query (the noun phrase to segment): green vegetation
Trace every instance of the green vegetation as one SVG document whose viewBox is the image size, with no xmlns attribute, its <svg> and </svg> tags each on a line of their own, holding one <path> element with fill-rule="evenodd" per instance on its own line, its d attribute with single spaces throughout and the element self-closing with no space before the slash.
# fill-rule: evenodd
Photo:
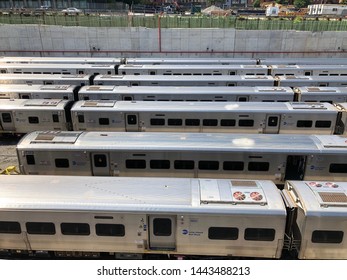
<svg viewBox="0 0 347 280">
<path fill-rule="evenodd" d="M 99 27 L 135 27 L 158 28 L 159 20 L 161 28 L 233 28 L 243 30 L 297 30 L 317 32 L 324 31 L 347 31 L 347 19 L 333 20 L 300 17 L 282 18 L 255 18 L 236 16 L 202 16 L 204 15 L 184 16 L 177 15 L 169 16 L 161 16 L 157 15 L 151 16 L 141 16 L 113 15 L 109 14 L 100 16 L 95 14 L 75 16 L 52 15 L 27 16 L 16 14 L 0 14 L 0 24 L 30 24 L 51 25 L 74 26 Z"/>
</svg>

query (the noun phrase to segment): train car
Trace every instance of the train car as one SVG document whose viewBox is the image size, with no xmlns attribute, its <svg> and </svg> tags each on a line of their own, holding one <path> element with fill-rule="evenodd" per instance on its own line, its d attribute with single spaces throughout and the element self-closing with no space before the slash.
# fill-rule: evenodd
<svg viewBox="0 0 347 280">
<path fill-rule="evenodd" d="M 275 84 L 276 86 L 291 87 L 291 88 L 298 87 L 305 87 L 303 86 L 312 87 L 343 87 L 347 86 L 347 81 L 346 77 L 342 76 L 276 76 L 275 80 L 276 78 Z"/>
<path fill-rule="evenodd" d="M 28 64 L 16 63 L 2 63 L 0 66 L 0 73 L 3 74 L 7 73 L 12 74 L 53 74 L 76 75 L 82 75 L 86 74 L 91 75 L 97 75 L 101 74 L 110 75 L 114 75 L 118 73 L 118 65 L 111 65 L 105 64 L 103 65 L 97 64 L 46 64 L 32 63 Z"/>
<path fill-rule="evenodd" d="M 258 64 L 263 65 L 315 65 L 347 65 L 347 58 L 333 58 L 329 57 L 325 58 L 320 58 L 317 57 L 313 58 L 262 58 L 258 59 Z"/>
<path fill-rule="evenodd" d="M 40 85 L 75 85 L 79 86 L 92 85 L 93 83 L 93 76 L 84 74 L 79 75 L 57 74 L 0 74 L 0 84 L 26 84 L 31 85 L 35 84 Z"/>
<path fill-rule="evenodd" d="M 347 183 L 327 180 L 321 181 L 314 181 L 287 181 L 284 190 L 296 205 L 297 210 L 295 222 L 293 228 L 294 241 L 292 242 L 293 246 L 298 252 L 298 258 L 303 259 L 347 259 L 347 240 L 345 234 L 347 227 L 347 207 Z"/>
<path fill-rule="evenodd" d="M 125 63 L 125 59 L 123 58 L 98 57 L 9 57 L 0 57 L 0 63 L 18 63 L 27 64 L 31 63 L 44 64 L 97 64 L 106 65 L 104 64 L 113 65 L 119 65 Z"/>
<path fill-rule="evenodd" d="M 95 85 L 91 86 L 85 86 L 80 89 L 78 93 L 78 100 L 114 100 L 157 101 L 188 101 L 192 102 L 197 101 L 214 102 L 222 102 L 233 101 L 244 102 L 248 101 L 257 102 L 287 102 L 294 101 L 294 91 L 289 87 L 245 87 L 241 86 L 235 87 L 225 87 L 205 86 L 207 87 L 181 86 L 177 87 L 173 86 L 126 86 Z"/>
<path fill-rule="evenodd" d="M 186 65 L 187 64 L 173 65 L 164 64 L 158 65 L 144 65 L 127 64 L 123 65 L 120 65 L 118 69 L 118 74 L 123 75 L 171 75 L 183 75 L 187 76 L 194 75 L 204 75 L 202 76 L 211 75 L 254 75 L 268 75 L 268 67 L 264 65 L 216 65 L 212 64 L 200 65 L 196 64 Z"/>
<path fill-rule="evenodd" d="M 88 257 L 114 257 L 141 258 L 147 254 L 166 255 L 174 259 L 182 256 L 186 258 L 223 257 L 280 258 L 284 243 L 286 216 L 286 209 L 279 191 L 271 181 L 206 179 L 162 178 L 118 178 L 55 176 L 4 176 L 0 190 L 0 249 L 3 254 L 19 254 Z"/>
<path fill-rule="evenodd" d="M 117 131 L 180 132 L 214 132 L 237 133 L 298 134 L 334 134 L 336 125 L 345 126 L 338 122 L 338 109 L 330 103 L 296 103 L 232 102 L 161 102 L 135 101 L 116 101 L 92 100 L 88 101 L 77 101 L 70 110 L 74 131 Z"/>
<path fill-rule="evenodd" d="M 316 87 L 313 86 L 309 87 L 297 87 L 293 89 L 297 97 L 297 100 L 303 102 L 321 102 L 336 103 L 340 103 L 347 102 L 347 87 Z"/>
<path fill-rule="evenodd" d="M 347 138 L 335 135 L 284 135 L 204 133 L 174 133 L 148 132 L 144 133 L 134 132 L 101 132 L 37 131 L 23 136 L 16 149 L 21 173 L 39 175 L 78 175 L 111 176 L 193 177 L 206 178 L 238 178 L 262 180 L 272 180 L 277 184 L 283 184 L 285 180 L 319 180 L 323 178 L 338 181 L 345 181 L 347 170 Z"/>
<path fill-rule="evenodd" d="M 228 75 L 216 76 L 188 76 L 174 75 L 176 76 L 152 75 L 97 75 L 94 79 L 94 85 L 103 85 L 126 86 L 230 86 L 273 86 L 275 83 L 275 78 L 271 76 L 253 76 L 249 75 L 233 76 Z"/>
<path fill-rule="evenodd" d="M 22 134 L 38 130 L 46 129 L 49 130 L 67 130 L 72 129 L 68 126 L 71 121 L 69 117 L 70 115 L 68 111 L 71 105 L 69 105 L 69 101 L 65 100 L 57 100 L 53 99 L 49 100 L 34 100 L 12 99 L 10 100 L 0 100 L 0 133 L 9 133 Z"/>
<path fill-rule="evenodd" d="M 77 95 L 79 87 L 74 85 L 37 85 L 29 84 L 31 85 L 23 84 L 18 85 L 14 84 L 0 84 L 0 99 L 59 99 L 70 100 L 72 101 L 78 98 L 78 95 Z"/>
<path fill-rule="evenodd" d="M 347 76 L 347 65 L 325 65 L 319 64 L 321 65 L 273 65 L 269 66 L 269 72 L 273 76 Z"/>
<path fill-rule="evenodd" d="M 251 58 L 148 58 L 142 57 L 144 58 L 126 58 L 125 61 L 126 64 L 149 65 L 183 65 L 181 64 L 190 65 L 204 65 L 208 64 L 223 65 L 254 65 L 258 64 L 258 60 Z"/>
</svg>

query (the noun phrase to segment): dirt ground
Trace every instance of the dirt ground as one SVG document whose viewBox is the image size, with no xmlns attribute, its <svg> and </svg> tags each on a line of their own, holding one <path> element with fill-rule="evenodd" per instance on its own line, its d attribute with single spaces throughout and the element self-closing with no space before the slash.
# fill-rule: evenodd
<svg viewBox="0 0 347 280">
<path fill-rule="evenodd" d="M 18 161 L 17 159 L 16 150 L 16 146 L 20 139 L 21 138 L 12 138 L 14 137 L 8 138 L 0 135 L 0 172 L 4 171 L 7 167 L 11 166 L 15 166 L 18 171 L 19 171 Z"/>
</svg>

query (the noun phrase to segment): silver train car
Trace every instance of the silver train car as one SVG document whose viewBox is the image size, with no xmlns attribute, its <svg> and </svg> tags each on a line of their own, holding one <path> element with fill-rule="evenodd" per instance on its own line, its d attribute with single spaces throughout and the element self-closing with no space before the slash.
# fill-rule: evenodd
<svg viewBox="0 0 347 280">
<path fill-rule="evenodd" d="M 298 253 L 298 259 L 347 259 L 347 241 L 345 233 L 347 229 L 346 219 L 347 221 L 347 182 L 323 181 L 287 181 L 285 185 L 284 194 L 295 206 L 296 210 L 294 222 L 291 231 L 292 240 L 291 245 Z"/>
<path fill-rule="evenodd" d="M 69 110 L 71 106 L 68 101 L 59 99 L 58 100 L 54 99 L 47 100 L 37 99 L 28 100 L 18 99 L 13 99 L 9 100 L 0 100 L 0 133 L 7 133 L 22 134 L 38 130 L 71 130 L 70 124 L 71 122 Z"/>
<path fill-rule="evenodd" d="M 342 76 L 276 76 L 276 80 L 274 84 L 275 86 L 292 87 L 290 88 L 299 87 L 313 87 L 311 86 L 318 87 L 346 87 L 347 85 L 347 81 L 346 77 Z"/>
<path fill-rule="evenodd" d="M 204 65 L 192 64 L 188 65 L 184 64 L 176 65 L 170 65 L 166 64 L 160 65 L 145 65 L 141 64 L 137 65 L 133 64 L 127 64 L 118 66 L 118 74 L 121 75 L 171 75 L 184 75 L 186 76 L 203 75 L 203 76 L 210 75 L 214 76 L 219 75 L 268 75 L 268 67 L 264 65 L 218 65 L 208 64 Z"/>
<path fill-rule="evenodd" d="M 93 84 L 93 76 L 84 74 L 82 75 L 55 74 L 54 74 L 0 74 L 0 84 L 26 84 L 31 85 L 35 84 L 42 85 L 76 85 L 80 86 L 91 85 Z"/>
<path fill-rule="evenodd" d="M 167 178 L 117 178 L 54 176 L 5 176 L 2 181 L 3 185 L 0 189 L 0 254 L 20 254 L 88 257 L 115 257 L 142 258 L 146 254 L 169 255 L 174 259 L 183 255 L 187 258 L 194 257 L 221 256 L 229 258 L 238 257 L 265 258 L 280 258 L 284 246 L 286 211 L 280 192 L 271 181 L 261 181 Z"/>
<path fill-rule="evenodd" d="M 59 99 L 70 100 L 72 101 L 77 99 L 79 95 L 77 95 L 79 87 L 74 85 L 39 85 L 33 84 L 29 85 L 25 84 L 0 84 L 0 99 Z"/>
<path fill-rule="evenodd" d="M 301 65 L 272 65 L 268 66 L 269 68 L 269 73 L 273 76 L 347 76 L 347 65 L 305 65 L 299 64 Z"/>
<path fill-rule="evenodd" d="M 186 101 L 193 102 L 197 101 L 212 102 L 224 102 L 231 101 L 244 102 L 248 101 L 253 102 L 287 102 L 294 101 L 294 91 L 289 87 L 256 87 L 246 87 L 242 86 L 234 87 L 223 87 L 207 86 L 203 87 L 187 86 L 168 86 L 121 86 L 99 85 L 81 87 L 78 92 L 78 100 L 117 100 L 152 101 Z"/>
<path fill-rule="evenodd" d="M 233 76 L 221 75 L 223 76 L 182 76 L 146 75 L 96 75 L 93 81 L 94 85 L 103 85 L 126 86 L 230 86 L 274 86 L 275 82 L 275 78 L 271 76 L 253 76 L 249 75 Z"/>
<path fill-rule="evenodd" d="M 99 64 L 106 65 L 104 64 L 119 65 L 125 63 L 125 59 L 123 58 L 98 57 L 10 57 L 6 56 L 4 57 L 0 57 L 0 63 L 18 63 L 27 64 L 31 63 L 44 64 Z"/>
<path fill-rule="evenodd" d="M 313 58 L 259 58 L 258 60 L 258 64 L 263 65 L 347 65 L 347 58 L 320 58 L 317 57 Z"/>
<path fill-rule="evenodd" d="M 27 64 L 19 63 L 0 63 L 0 74 L 7 74 L 5 73 L 14 74 L 54 74 L 77 75 L 85 75 L 83 74 L 94 75 L 102 74 L 109 75 L 114 75 L 118 73 L 118 65 L 114 65 L 104 64 L 103 65 L 97 64 L 51 64 L 43 64 L 33 63 Z"/>
<path fill-rule="evenodd" d="M 68 176 L 3 176 L 0 192 L 0 254 L 7 256 L 53 257 L 145 259 L 153 254 L 171 259 L 236 258 L 265 258 L 274 259 L 291 257 L 297 259 L 347 259 L 346 223 L 347 183 L 332 181 L 287 181 L 284 190 L 280 191 L 271 181 L 230 179 L 138 178 L 123 177 L 115 178 Z"/>
<path fill-rule="evenodd" d="M 105 131 L 180 132 L 209 132 L 242 133 L 289 134 L 343 134 L 345 126 L 341 121 L 339 111 L 334 105 L 327 103 L 297 103 L 229 102 L 160 102 L 136 101 L 103 101 L 93 100 L 89 101 L 77 101 L 71 109 L 71 115 L 73 130 L 78 131 Z M 344 118 L 346 122 L 346 109 L 342 108 Z"/>
<path fill-rule="evenodd" d="M 347 102 L 347 87 L 316 87 L 312 86 L 310 87 L 297 87 L 293 89 L 298 100 L 302 102 L 319 102 L 338 103 L 342 103 Z"/>
<path fill-rule="evenodd" d="M 125 58 L 125 64 L 148 65 L 183 65 L 181 64 L 190 65 L 205 65 L 209 64 L 220 65 L 254 65 L 258 64 L 258 59 L 248 58 L 167 58 L 169 57 L 163 58 L 148 58 L 143 57 L 143 58 Z"/>
<path fill-rule="evenodd" d="M 68 132 L 35 131 L 23 137 L 16 147 L 20 170 L 22 174 L 44 175 L 123 176 L 181 177 L 218 178 L 238 178 L 262 180 L 271 180 L 278 184 L 283 184 L 285 180 L 318 180 L 345 181 L 347 170 L 347 138 L 335 135 L 277 135 L 205 133 L 175 133 L 101 132 Z"/>
</svg>

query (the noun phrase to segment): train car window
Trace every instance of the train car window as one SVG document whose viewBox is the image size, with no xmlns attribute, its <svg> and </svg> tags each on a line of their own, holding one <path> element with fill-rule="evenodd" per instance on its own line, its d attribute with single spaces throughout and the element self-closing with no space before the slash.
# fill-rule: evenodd
<svg viewBox="0 0 347 280">
<path fill-rule="evenodd" d="M 93 155 L 94 165 L 96 167 L 107 167 L 107 159 L 106 155 L 102 154 L 95 154 Z"/>
<path fill-rule="evenodd" d="M 26 160 L 28 165 L 35 165 L 35 159 L 34 155 L 26 155 Z"/>
<path fill-rule="evenodd" d="M 84 115 L 78 115 L 78 122 L 80 123 L 84 123 L 85 122 L 84 117 Z"/>
<path fill-rule="evenodd" d="M 61 233 L 64 235 L 90 235 L 90 229 L 89 224 L 85 223 L 61 223 L 60 228 L 61 226 Z"/>
<path fill-rule="evenodd" d="M 161 126 L 165 125 L 165 119 L 160 119 L 156 118 L 154 119 L 150 119 L 150 124 L 153 126 Z"/>
<path fill-rule="evenodd" d="M 214 240 L 238 240 L 239 230 L 238 228 L 230 227 L 210 227 L 208 230 L 208 238 Z"/>
<path fill-rule="evenodd" d="M 183 121 L 181 120 L 183 119 L 168 119 L 168 125 L 171 126 L 182 126 Z"/>
<path fill-rule="evenodd" d="M 254 125 L 254 120 L 248 119 L 244 119 L 246 120 L 239 120 L 238 125 L 241 127 L 253 127 Z"/>
<path fill-rule="evenodd" d="M 59 122 L 59 118 L 58 114 L 53 114 L 52 116 L 53 122 Z"/>
<path fill-rule="evenodd" d="M 203 126 L 217 126 L 218 124 L 218 120 L 216 119 L 204 119 L 203 122 Z"/>
<path fill-rule="evenodd" d="M 200 170 L 218 170 L 219 168 L 219 162 L 217 161 L 199 161 L 198 166 Z"/>
<path fill-rule="evenodd" d="M 131 169 L 145 169 L 146 167 L 146 161 L 144 160 L 126 160 L 126 168 Z"/>
<path fill-rule="evenodd" d="M 18 222 L 10 221 L 0 221 L 0 233 L 18 234 L 22 233 L 21 232 L 21 228 L 19 223 Z"/>
<path fill-rule="evenodd" d="M 29 123 L 35 124 L 39 123 L 39 118 L 38 117 L 30 116 L 28 118 Z"/>
<path fill-rule="evenodd" d="M 310 76 L 311 75 L 311 71 L 306 71 L 305 73 L 304 71 L 304 76 Z"/>
<path fill-rule="evenodd" d="M 246 228 L 245 231 L 244 238 L 245 240 L 254 241 L 273 241 L 275 238 L 275 229 L 263 228 Z"/>
<path fill-rule="evenodd" d="M 186 119 L 185 121 L 185 125 L 188 126 L 199 126 L 200 124 L 200 120 L 198 119 Z"/>
<path fill-rule="evenodd" d="M 2 113 L 2 121 L 5 123 L 10 123 L 12 122 L 12 118 L 10 113 Z"/>
<path fill-rule="evenodd" d="M 319 120 L 315 122 L 315 127 L 320 128 L 330 128 L 331 126 L 331 121 L 321 121 L 323 120 L 319 121 Z"/>
<path fill-rule="evenodd" d="M 135 115 L 127 115 L 127 123 L 130 125 L 136 125 L 137 123 L 137 116 Z"/>
<path fill-rule="evenodd" d="M 153 234 L 156 236 L 171 236 L 172 232 L 171 227 L 172 229 L 172 223 L 170 219 L 164 218 L 156 218 L 154 219 L 153 220 Z"/>
<path fill-rule="evenodd" d="M 194 169 L 194 161 L 188 160 L 175 160 L 174 163 L 174 168 L 177 169 Z"/>
<path fill-rule="evenodd" d="M 236 120 L 234 119 L 222 119 L 221 122 L 221 126 L 235 126 L 236 124 Z"/>
<path fill-rule="evenodd" d="M 277 127 L 278 125 L 278 117 L 276 116 L 270 116 L 268 119 L 268 123 L 266 124 L 270 127 Z"/>
<path fill-rule="evenodd" d="M 337 244 L 342 242 L 343 240 L 344 232 L 342 231 L 338 231 L 320 230 L 316 230 L 312 232 L 311 242 L 314 243 L 333 243 Z"/>
<path fill-rule="evenodd" d="M 56 159 L 55 160 L 55 166 L 58 168 L 69 168 L 69 161 L 68 159 L 58 158 Z"/>
<path fill-rule="evenodd" d="M 56 232 L 54 223 L 48 222 L 27 222 L 26 225 L 27 232 L 30 234 L 35 234 L 50 235 L 54 235 Z"/>
<path fill-rule="evenodd" d="M 121 237 L 125 236 L 125 228 L 123 224 L 96 224 L 95 227 L 96 231 L 96 235 L 101 236 L 116 236 Z"/>
<path fill-rule="evenodd" d="M 298 121 L 297 122 L 297 127 L 312 127 L 312 124 L 313 122 L 309 120 L 300 120 Z"/>
<path fill-rule="evenodd" d="M 268 171 L 269 169 L 269 162 L 249 162 L 248 165 L 248 170 L 251 171 Z"/>
<path fill-rule="evenodd" d="M 331 165 L 330 163 L 329 172 L 332 173 L 347 173 L 347 164 L 343 164 L 333 163 Z"/>
<path fill-rule="evenodd" d="M 150 163 L 150 168 L 153 169 L 170 169 L 170 161 L 168 160 L 151 160 Z"/>
<path fill-rule="evenodd" d="M 2 70 L 1 68 L 0 73 L 7 73 L 7 71 L 3 69 Z"/>
<path fill-rule="evenodd" d="M 244 169 L 244 162 L 236 161 L 224 161 L 223 164 L 223 170 L 238 171 L 240 171 Z"/>
<path fill-rule="evenodd" d="M 109 123 L 109 118 L 99 118 L 99 124 L 102 125 L 109 125 L 110 121 Z"/>
<path fill-rule="evenodd" d="M 236 75 L 236 72 L 235 71 L 231 71 L 230 70 L 229 75 Z"/>
</svg>

